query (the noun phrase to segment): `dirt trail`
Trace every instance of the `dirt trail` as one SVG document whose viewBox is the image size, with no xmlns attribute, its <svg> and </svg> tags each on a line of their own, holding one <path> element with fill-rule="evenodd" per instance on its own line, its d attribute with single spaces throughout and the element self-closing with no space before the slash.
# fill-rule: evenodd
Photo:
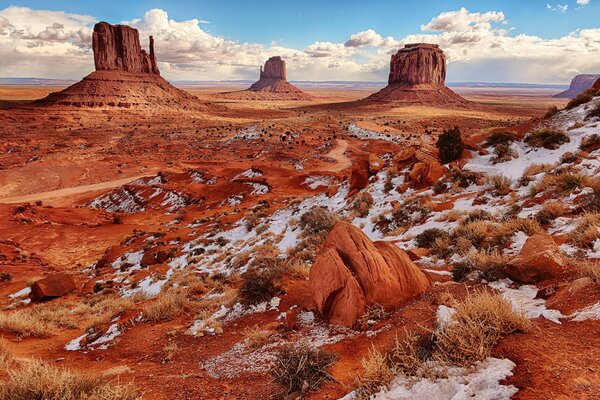
<svg viewBox="0 0 600 400">
<path fill-rule="evenodd" d="M 32 202 L 66 197 L 79 194 L 106 189 L 110 189 L 121 186 L 141 178 L 157 175 L 153 172 L 140 175 L 92 184 L 78 186 L 42 192 L 19 196 L 0 198 L 0 204 L 6 204 Z"/>
<path fill-rule="evenodd" d="M 327 157 L 334 159 L 337 163 L 333 165 L 321 169 L 322 171 L 339 172 L 351 167 L 352 167 L 352 161 L 344 154 L 348 147 L 348 142 L 345 140 L 336 140 L 336 145 L 330 152 L 326 154 L 326 158 Z"/>
</svg>

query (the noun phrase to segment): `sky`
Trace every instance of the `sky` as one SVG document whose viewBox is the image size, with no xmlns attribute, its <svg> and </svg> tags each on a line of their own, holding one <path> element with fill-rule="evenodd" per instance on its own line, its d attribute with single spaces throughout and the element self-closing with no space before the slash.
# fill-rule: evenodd
<svg viewBox="0 0 600 400">
<path fill-rule="evenodd" d="M 600 73 L 600 0 L 568 0 L 554 1 L 520 0 L 508 1 L 482 0 L 476 1 L 430 0 L 410 1 L 298 0 L 144 1 L 68 1 L 54 0 L 0 1 L 0 77 L 36 77 L 66 79 L 78 79 L 92 71 L 91 35 L 94 24 L 99 21 L 128 24 L 139 30 L 143 47 L 148 45 L 148 35 L 153 35 L 161 74 L 171 80 L 211 80 L 256 79 L 259 67 L 269 56 L 280 55 L 286 60 L 289 80 L 330 80 L 383 81 L 387 79 L 390 56 L 407 43 L 423 42 L 439 44 L 446 55 L 448 63 L 447 81 L 550 83 L 565 83 L 578 73 Z"/>
</svg>

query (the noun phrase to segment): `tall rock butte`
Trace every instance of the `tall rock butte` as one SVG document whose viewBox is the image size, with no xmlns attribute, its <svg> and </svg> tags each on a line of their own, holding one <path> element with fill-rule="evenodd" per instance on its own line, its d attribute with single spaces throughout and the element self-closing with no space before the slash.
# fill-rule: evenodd
<svg viewBox="0 0 600 400">
<path fill-rule="evenodd" d="M 252 85 L 249 89 L 241 91 L 222 93 L 218 96 L 227 98 L 249 100 L 309 100 L 314 97 L 304 92 L 287 81 L 286 64 L 284 60 L 279 56 L 275 56 L 268 59 L 265 63 L 264 67 L 260 66 L 260 71 L 259 80 Z"/>
<path fill-rule="evenodd" d="M 99 22 L 93 28 L 92 47 L 96 70 L 75 84 L 59 92 L 53 93 L 33 103 L 38 106 L 70 108 L 68 107 L 127 108 L 146 110 L 157 110 L 164 109 L 175 110 L 214 111 L 221 107 L 202 101 L 188 93 L 176 88 L 160 76 L 154 46 L 153 36 L 149 37 L 149 53 L 141 48 L 138 30 L 125 25 L 114 25 L 104 22 Z"/>
<path fill-rule="evenodd" d="M 383 102 L 397 102 L 430 105 L 469 105 L 469 102 L 445 86 L 446 70 L 446 59 L 442 50 L 434 44 L 417 43 L 419 44 L 408 44 L 391 57 L 388 85 L 380 91 L 368 97 L 367 100 Z"/>
<path fill-rule="evenodd" d="M 598 79 L 600 79 L 600 75 L 596 74 L 582 74 L 574 77 L 571 82 L 569 89 L 554 95 L 553 97 L 558 98 L 573 98 L 591 88 Z"/>
</svg>

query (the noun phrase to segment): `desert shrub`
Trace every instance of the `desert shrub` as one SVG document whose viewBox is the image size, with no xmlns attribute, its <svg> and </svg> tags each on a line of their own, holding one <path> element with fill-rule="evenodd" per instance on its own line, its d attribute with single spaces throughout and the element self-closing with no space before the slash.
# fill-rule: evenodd
<svg viewBox="0 0 600 400">
<path fill-rule="evenodd" d="M 300 217 L 299 224 L 304 231 L 309 234 L 316 234 L 325 231 L 330 232 L 338 221 L 338 217 L 326 208 L 320 207 L 315 207 L 306 212 Z"/>
<path fill-rule="evenodd" d="M 567 172 L 562 172 L 555 176 L 556 182 L 556 186 L 561 190 L 565 192 L 569 192 L 576 189 L 581 189 L 585 187 L 589 182 L 590 178 L 591 177 L 583 173 Z"/>
<path fill-rule="evenodd" d="M 293 247 L 287 250 L 288 260 L 288 265 L 292 265 L 299 262 L 311 264 L 313 263 L 321 249 L 323 243 L 329 232 L 327 231 L 323 231 L 317 234 L 307 235 L 301 238 L 301 240 Z"/>
<path fill-rule="evenodd" d="M 582 150 L 587 151 L 592 151 L 597 149 L 600 148 L 600 135 L 596 134 L 592 134 L 587 136 L 586 136 L 582 141 L 579 148 Z"/>
<path fill-rule="evenodd" d="M 506 267 L 508 260 L 509 259 L 496 250 L 471 250 L 463 260 L 455 265 L 453 275 L 456 281 L 462 281 L 469 275 L 474 272 L 481 278 L 490 281 L 494 281 L 501 277 Z"/>
<path fill-rule="evenodd" d="M 552 117 L 558 113 L 559 111 L 558 107 L 555 105 L 553 105 L 549 107 L 543 118 L 546 119 L 548 119 Z"/>
<path fill-rule="evenodd" d="M 428 218 L 432 211 L 429 207 L 425 205 L 420 197 L 414 197 L 406 200 L 403 203 L 395 205 L 390 212 L 382 214 L 379 217 L 378 224 L 382 232 L 386 234 L 398 228 L 403 228 L 424 222 Z"/>
<path fill-rule="evenodd" d="M 257 257 L 248 271 L 242 275 L 242 283 L 240 289 L 240 294 L 243 301 L 247 304 L 256 304 L 261 302 L 270 300 L 274 296 L 282 292 L 282 281 L 284 270 L 283 261 L 277 257 Z"/>
<path fill-rule="evenodd" d="M 529 236 L 544 232 L 540 225 L 536 220 L 525 218 L 514 218 L 504 222 L 502 228 L 506 235 L 512 235 L 519 231 L 523 232 Z"/>
<path fill-rule="evenodd" d="M 352 208 L 359 217 L 364 218 L 368 216 L 370 208 L 373 204 L 374 200 L 371 194 L 367 192 L 361 192 L 356 195 L 354 200 L 352 204 Z"/>
<path fill-rule="evenodd" d="M 596 118 L 600 118 L 600 103 L 598 103 L 595 108 L 587 113 L 586 118 L 587 119 Z"/>
<path fill-rule="evenodd" d="M 187 291 L 181 288 L 169 288 L 169 289 L 161 291 L 156 300 L 152 303 L 144 307 L 142 314 L 144 320 L 153 323 L 171 320 L 182 314 L 183 314 L 188 303 Z"/>
<path fill-rule="evenodd" d="M 530 146 L 536 148 L 554 149 L 558 149 L 562 144 L 570 142 L 570 138 L 563 132 L 558 130 L 548 129 L 544 129 L 542 130 L 534 131 L 527 136 L 524 141 Z"/>
<path fill-rule="evenodd" d="M 0 282 L 6 282 L 11 281 L 13 277 L 12 276 L 10 273 L 9 273 L 4 272 L 0 273 Z"/>
<path fill-rule="evenodd" d="M 591 279 L 594 283 L 599 284 L 600 282 L 600 264 L 594 262 L 588 259 L 584 260 L 578 260 L 572 264 L 579 270 L 582 277 L 587 277 Z"/>
<path fill-rule="evenodd" d="M 245 221 L 244 222 L 246 230 L 249 232 L 251 231 L 258 226 L 263 219 L 267 216 L 267 213 L 263 208 L 255 210 L 254 211 L 245 217 Z"/>
<path fill-rule="evenodd" d="M 565 108 L 568 110 L 574 108 L 578 106 L 586 103 L 592 100 L 593 96 L 590 92 L 586 91 L 586 92 L 580 94 L 575 97 L 568 102 Z"/>
<path fill-rule="evenodd" d="M 263 330 L 262 328 L 257 325 L 252 327 L 248 327 L 244 329 L 243 334 L 247 343 L 250 347 L 255 349 L 263 346 L 267 342 L 269 337 L 271 336 L 272 332 L 267 330 Z"/>
<path fill-rule="evenodd" d="M 536 213 L 535 219 L 539 224 L 543 225 L 547 225 L 553 222 L 557 218 L 565 214 L 567 209 L 564 203 L 557 201 L 551 201 L 544 204 L 541 210 Z"/>
<path fill-rule="evenodd" d="M 307 392 L 313 390 L 323 383 L 333 379 L 328 370 L 334 363 L 337 359 L 336 355 L 317 348 L 314 348 L 304 342 L 294 344 L 290 344 L 284 347 L 277 353 L 274 365 L 270 371 L 276 382 L 286 386 L 288 393 L 298 391 Z"/>
<path fill-rule="evenodd" d="M 452 238 L 448 235 L 445 236 L 437 237 L 431 245 L 431 253 L 437 257 L 446 258 L 453 254 Z"/>
<path fill-rule="evenodd" d="M 469 240 L 473 246 L 477 248 L 481 247 L 488 237 L 491 237 L 491 232 L 493 225 L 486 221 L 478 220 L 462 224 L 455 228 L 452 234 L 453 238 L 460 239 L 458 238 Z"/>
<path fill-rule="evenodd" d="M 587 213 L 578 218 L 576 227 L 569 235 L 573 243 L 577 246 L 582 248 L 593 249 L 595 240 L 600 239 L 600 213 Z"/>
<path fill-rule="evenodd" d="M 488 187 L 492 190 L 494 195 L 499 196 L 504 196 L 510 193 L 511 189 L 511 184 L 512 184 L 511 180 L 503 175 L 493 175 L 486 178 L 486 183 Z"/>
<path fill-rule="evenodd" d="M 484 146 L 489 147 L 499 145 L 499 144 L 508 145 L 518 139 L 514 133 L 510 132 L 500 131 L 502 132 L 496 132 L 492 133 L 486 141 Z"/>
<path fill-rule="evenodd" d="M 462 188 L 466 188 L 473 184 L 479 184 L 479 175 L 475 172 L 464 170 L 453 170 L 452 172 L 451 179 L 453 183 Z"/>
<path fill-rule="evenodd" d="M 396 371 L 390 365 L 389 359 L 385 353 L 376 349 L 375 347 L 370 347 L 368 357 L 361 360 L 363 371 L 359 376 L 354 379 L 357 386 L 354 397 L 355 400 L 367 400 L 374 394 L 384 389 L 388 389 L 389 385 L 396 375 Z"/>
<path fill-rule="evenodd" d="M 565 153 L 561 155 L 560 162 L 562 164 L 574 164 L 580 161 L 582 156 L 578 153 L 572 152 L 565 152 Z"/>
<path fill-rule="evenodd" d="M 363 315 L 358 320 L 359 325 L 373 325 L 379 322 L 388 318 L 390 314 L 385 309 L 382 305 L 376 303 L 369 306 Z"/>
<path fill-rule="evenodd" d="M 483 291 L 468 295 L 462 302 L 455 305 L 455 311 L 451 321 L 435 333 L 434 359 L 457 366 L 468 366 L 489 356 L 493 347 L 500 338 L 514 332 L 523 332 L 528 330 L 532 323 L 521 313 L 515 312 L 510 304 L 500 295 Z"/>
<path fill-rule="evenodd" d="M 444 132 L 439 135 L 436 146 L 439 150 L 439 157 L 442 163 L 448 163 L 457 160 L 462 154 L 465 148 L 464 142 L 462 140 L 461 133 L 458 127 L 454 127 L 453 129 L 444 130 Z"/>
<path fill-rule="evenodd" d="M 514 158 L 517 158 L 518 156 L 517 152 L 512 148 L 510 144 L 501 143 L 494 146 L 493 156 L 492 161 L 494 163 L 500 163 L 504 162 L 509 161 Z"/>
<path fill-rule="evenodd" d="M 299 259 L 295 259 L 295 260 L 288 264 L 286 268 L 288 275 L 295 278 L 302 278 L 307 279 L 309 275 L 311 266 L 308 262 Z"/>
<path fill-rule="evenodd" d="M 465 218 L 461 223 L 462 225 L 470 223 L 476 221 L 490 221 L 495 219 L 495 218 L 492 214 L 485 210 L 481 209 L 476 209 L 471 211 L 470 211 Z"/>
<path fill-rule="evenodd" d="M 589 186 L 592 190 L 588 193 L 584 194 L 581 199 L 581 208 L 586 212 L 591 213 L 596 212 L 600 212 L 600 181 L 596 178 L 589 181 Z"/>
<path fill-rule="evenodd" d="M 59 368 L 36 360 L 23 361 L 9 359 L 5 362 L 11 367 L 6 369 L 6 380 L 0 381 L 0 400 L 31 400 L 35 399 L 44 400 L 133 400 L 140 399 L 141 395 L 134 390 L 131 385 L 119 385 L 112 382 L 108 382 L 103 378 L 77 374 L 66 369 Z"/>
<path fill-rule="evenodd" d="M 446 238 L 450 235 L 445 231 L 441 229 L 437 228 L 430 228 L 432 229 L 427 229 L 422 232 L 415 237 L 416 242 L 418 247 L 431 248 L 435 241 L 440 238 Z"/>
</svg>

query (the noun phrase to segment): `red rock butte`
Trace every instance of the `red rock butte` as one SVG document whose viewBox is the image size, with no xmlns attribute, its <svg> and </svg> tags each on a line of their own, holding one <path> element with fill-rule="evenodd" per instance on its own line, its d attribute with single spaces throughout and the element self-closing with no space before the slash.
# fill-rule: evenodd
<svg viewBox="0 0 600 400">
<path fill-rule="evenodd" d="M 600 75 L 596 74 L 581 74 L 583 75 L 578 75 L 573 78 L 568 89 L 553 96 L 555 98 L 573 98 L 591 88 L 597 85 Z"/>
<path fill-rule="evenodd" d="M 469 105 L 469 102 L 445 86 L 446 70 L 446 59 L 442 50 L 434 44 L 417 43 L 419 44 L 408 44 L 391 57 L 388 85 L 380 91 L 368 97 L 367 100 L 382 102 L 396 102 L 443 106 L 452 105 Z"/>
<path fill-rule="evenodd" d="M 309 100 L 314 97 L 304 92 L 287 81 L 286 68 L 286 62 L 279 56 L 275 56 L 268 59 L 265 63 L 264 68 L 261 65 L 259 79 L 248 90 L 224 93 L 220 94 L 221 97 L 232 98 L 246 100 Z"/>
<path fill-rule="evenodd" d="M 85 77 L 79 82 L 59 92 L 52 93 L 45 98 L 35 101 L 35 105 L 47 107 L 128 108 L 146 110 L 169 109 L 204 111 L 217 109 L 217 106 L 202 101 L 188 93 L 176 88 L 160 76 L 154 49 L 154 40 L 152 36 L 149 37 L 150 48 L 149 53 L 141 48 L 138 30 L 125 25 L 112 25 L 105 22 L 95 24 L 92 40 L 92 46 L 96 71 Z"/>
</svg>

